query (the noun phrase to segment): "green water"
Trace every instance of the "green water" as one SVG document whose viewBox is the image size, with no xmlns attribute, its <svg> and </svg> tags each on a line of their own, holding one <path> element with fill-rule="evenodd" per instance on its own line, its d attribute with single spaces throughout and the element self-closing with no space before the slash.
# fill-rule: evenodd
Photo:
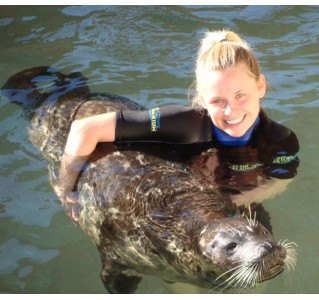
<svg viewBox="0 0 319 300">
<path fill-rule="evenodd" d="M 287 239 L 298 243 L 298 261 L 294 271 L 285 272 L 248 293 L 319 293 L 319 243 L 318 232 L 319 198 L 319 167 L 318 152 L 319 102 L 318 83 L 319 79 L 318 28 L 319 6 L 76 6 L 0 6 L 0 81 L 1 87 L 11 75 L 24 69 L 42 65 L 55 66 L 63 72 L 80 71 L 87 77 L 92 92 L 107 92 L 120 94 L 133 99 L 146 107 L 169 104 L 186 104 L 188 89 L 193 79 L 194 62 L 199 39 L 205 30 L 229 28 L 244 35 L 253 47 L 272 88 L 262 103 L 270 117 L 292 129 L 297 134 L 301 147 L 298 175 L 282 194 L 263 203 L 270 215 L 274 234 L 277 239 Z M 97 250 L 89 238 L 66 217 L 48 182 L 46 163 L 28 140 L 26 128 L 28 124 L 21 116 L 20 108 L 7 102 L 2 96 L 0 105 L 0 293 L 107 293 L 99 278 L 100 260 Z M 184 284 L 168 284 L 154 276 L 143 276 L 143 280 L 136 293 L 210 293 L 211 291 Z"/>
</svg>

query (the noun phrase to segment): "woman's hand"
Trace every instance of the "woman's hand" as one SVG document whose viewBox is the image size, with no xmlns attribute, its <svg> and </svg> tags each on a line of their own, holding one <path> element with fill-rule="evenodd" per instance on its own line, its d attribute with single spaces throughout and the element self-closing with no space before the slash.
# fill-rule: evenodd
<svg viewBox="0 0 319 300">
<path fill-rule="evenodd" d="M 62 203 L 63 209 L 64 207 L 65 212 L 73 221 L 78 222 L 80 217 L 80 205 L 79 201 L 78 194 L 77 192 L 67 192 L 60 187 L 61 186 L 55 185 L 54 189 L 59 199 Z"/>
</svg>

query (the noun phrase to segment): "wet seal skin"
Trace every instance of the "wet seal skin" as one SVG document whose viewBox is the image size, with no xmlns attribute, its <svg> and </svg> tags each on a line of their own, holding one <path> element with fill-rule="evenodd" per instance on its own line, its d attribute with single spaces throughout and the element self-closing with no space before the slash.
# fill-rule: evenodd
<svg viewBox="0 0 319 300">
<path fill-rule="evenodd" d="M 79 217 L 78 225 L 93 239 L 100 254 L 102 265 L 101 278 L 109 293 L 134 293 L 142 277 L 132 275 L 127 271 L 134 270 L 139 273 L 155 275 L 169 282 L 184 282 L 207 288 L 243 288 L 252 287 L 263 281 L 271 279 L 283 271 L 285 267 L 293 268 L 296 261 L 295 243 L 285 242 L 277 243 L 270 232 L 257 219 L 249 210 L 244 217 L 226 195 L 221 193 L 200 174 L 178 159 L 176 153 L 156 144 L 124 144 L 105 143 L 99 145 L 81 172 L 76 185 L 76 191 L 79 203 Z M 71 122 L 75 119 L 124 108 L 144 109 L 125 97 L 104 93 L 95 94 L 90 92 L 85 79 L 80 73 L 65 75 L 48 67 L 36 67 L 18 73 L 10 77 L 2 89 L 2 94 L 23 107 L 25 116 L 30 119 L 29 135 L 31 141 L 48 161 L 49 174 L 52 186 L 56 183 L 61 159 Z"/>
</svg>

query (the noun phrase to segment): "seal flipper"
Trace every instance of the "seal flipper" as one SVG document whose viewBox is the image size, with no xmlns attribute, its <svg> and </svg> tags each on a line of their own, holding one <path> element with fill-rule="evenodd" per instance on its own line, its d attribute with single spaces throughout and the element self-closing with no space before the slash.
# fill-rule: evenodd
<svg viewBox="0 0 319 300">
<path fill-rule="evenodd" d="M 117 268 L 112 267 L 111 265 L 107 265 L 103 264 L 103 268 L 101 272 L 101 278 L 104 285 L 110 294 L 129 294 L 134 293 L 134 292 L 137 288 L 142 278 L 137 276 L 129 276 L 125 274 L 121 273 L 121 271 Z"/>
<path fill-rule="evenodd" d="M 89 93 L 89 89 L 86 84 L 87 80 L 80 72 L 74 72 L 69 75 L 65 75 L 54 70 L 54 68 L 45 66 L 41 66 L 24 70 L 11 76 L 1 88 L 1 93 L 8 98 L 10 102 L 20 105 L 26 110 L 26 115 L 30 115 L 33 110 L 48 102 L 55 100 L 62 95 L 74 96 L 83 95 Z"/>
</svg>

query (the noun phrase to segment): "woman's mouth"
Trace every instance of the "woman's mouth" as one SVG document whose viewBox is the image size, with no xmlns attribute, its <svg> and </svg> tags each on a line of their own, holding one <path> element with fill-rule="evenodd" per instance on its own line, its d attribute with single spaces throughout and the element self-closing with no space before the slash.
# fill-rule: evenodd
<svg viewBox="0 0 319 300">
<path fill-rule="evenodd" d="M 241 117 L 233 120 L 225 120 L 225 122 L 229 125 L 236 125 L 242 122 L 245 116 L 245 115 Z"/>
</svg>

